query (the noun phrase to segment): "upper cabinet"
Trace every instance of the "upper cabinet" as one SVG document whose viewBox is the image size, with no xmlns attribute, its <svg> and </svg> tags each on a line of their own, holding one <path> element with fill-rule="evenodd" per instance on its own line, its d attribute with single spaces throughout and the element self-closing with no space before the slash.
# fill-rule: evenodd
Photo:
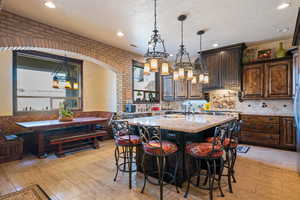
<svg viewBox="0 0 300 200">
<path fill-rule="evenodd" d="M 281 98 L 292 97 L 292 65 L 291 60 L 285 60 L 287 61 L 283 61 L 267 63 L 265 68 L 266 70 L 266 98 Z"/>
<path fill-rule="evenodd" d="M 188 98 L 193 100 L 202 99 L 204 98 L 202 90 L 202 85 L 200 84 L 192 84 L 189 80 L 188 85 Z"/>
<path fill-rule="evenodd" d="M 175 100 L 174 91 L 174 85 L 173 76 L 171 75 L 167 75 L 169 76 L 162 76 L 161 79 L 162 87 L 161 85 L 162 91 L 162 100 L 165 101 L 171 101 Z"/>
<path fill-rule="evenodd" d="M 244 88 L 243 92 L 244 94 L 244 98 L 249 98 L 249 99 L 253 98 L 254 99 L 259 98 L 263 98 L 264 94 L 264 65 L 262 64 L 254 64 L 256 65 L 251 65 L 244 67 L 243 72 L 243 84 Z"/>
<path fill-rule="evenodd" d="M 248 64 L 244 66 L 243 71 L 243 99 L 286 99 L 292 97 L 292 61 L 290 57 L 266 61 L 262 61 L 252 64 Z"/>
<path fill-rule="evenodd" d="M 208 69 L 209 77 L 209 84 L 205 85 L 203 88 L 205 91 L 217 89 L 228 89 L 237 91 L 241 91 L 241 82 L 242 54 L 245 46 L 242 42 L 242 44 L 233 45 L 216 49 L 205 51 L 203 52 L 203 56 L 205 60 Z"/>
<path fill-rule="evenodd" d="M 175 89 L 175 99 L 178 100 L 183 100 L 188 99 L 188 81 L 184 79 L 185 80 L 182 80 L 174 81 Z"/>
</svg>

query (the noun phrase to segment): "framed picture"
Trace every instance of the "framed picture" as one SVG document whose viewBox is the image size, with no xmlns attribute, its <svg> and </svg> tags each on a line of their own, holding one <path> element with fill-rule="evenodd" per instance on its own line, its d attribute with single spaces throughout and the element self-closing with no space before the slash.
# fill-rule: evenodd
<svg viewBox="0 0 300 200">
<path fill-rule="evenodd" d="M 258 53 L 257 57 L 258 56 L 257 58 L 260 60 L 263 59 L 268 59 L 272 58 L 272 49 L 267 49 L 263 50 L 259 50 Z"/>
</svg>

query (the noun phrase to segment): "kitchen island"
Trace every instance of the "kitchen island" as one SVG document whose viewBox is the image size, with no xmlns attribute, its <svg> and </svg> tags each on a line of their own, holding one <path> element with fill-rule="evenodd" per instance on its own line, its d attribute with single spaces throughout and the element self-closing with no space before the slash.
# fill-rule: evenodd
<svg viewBox="0 0 300 200">
<path fill-rule="evenodd" d="M 185 147 L 187 143 L 194 142 L 204 142 L 206 138 L 213 135 L 215 127 L 216 127 L 229 122 L 235 120 L 235 118 L 231 116 L 223 115 L 210 115 L 202 114 L 190 115 L 174 114 L 172 115 L 167 115 L 147 117 L 129 119 L 128 122 L 131 126 L 135 126 L 139 125 L 146 126 L 160 126 L 163 139 L 176 143 L 179 148 L 180 154 L 180 162 L 177 179 L 177 183 L 180 185 L 187 180 L 186 172 L 185 159 Z M 137 166 L 138 171 L 142 171 L 142 167 L 141 165 L 142 161 L 143 149 L 142 147 L 138 147 L 136 152 L 136 156 Z M 175 170 L 174 169 L 175 157 L 173 158 L 169 158 L 167 165 L 167 171 L 171 172 Z M 145 165 L 155 167 L 154 163 L 153 165 L 154 160 L 148 157 L 145 161 Z"/>
</svg>

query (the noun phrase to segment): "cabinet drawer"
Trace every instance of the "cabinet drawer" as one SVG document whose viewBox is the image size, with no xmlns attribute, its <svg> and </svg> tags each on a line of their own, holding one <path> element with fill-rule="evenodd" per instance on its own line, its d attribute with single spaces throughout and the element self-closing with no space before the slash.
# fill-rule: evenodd
<svg viewBox="0 0 300 200">
<path fill-rule="evenodd" d="M 254 132 L 242 131 L 241 134 L 240 140 L 243 142 L 248 142 L 257 144 L 268 145 L 279 145 L 279 135 L 270 134 Z"/>
<path fill-rule="evenodd" d="M 243 120 L 245 122 L 249 122 L 266 123 L 279 124 L 279 117 L 273 116 L 263 116 L 247 115 L 241 115 L 241 120 Z"/>
<path fill-rule="evenodd" d="M 279 124 L 274 124 L 268 123 L 262 124 L 264 123 L 253 123 L 245 122 L 241 125 L 241 129 L 242 131 L 257 132 L 263 133 L 276 134 L 280 134 L 280 129 Z"/>
</svg>

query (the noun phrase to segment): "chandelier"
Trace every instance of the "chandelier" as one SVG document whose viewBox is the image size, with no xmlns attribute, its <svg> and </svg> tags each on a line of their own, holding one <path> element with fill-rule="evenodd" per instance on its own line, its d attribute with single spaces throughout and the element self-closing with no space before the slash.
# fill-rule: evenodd
<svg viewBox="0 0 300 200">
<path fill-rule="evenodd" d="M 154 0 L 154 28 L 153 33 L 149 41 L 148 42 L 148 48 L 146 54 L 144 55 L 146 62 L 144 66 L 144 75 L 148 75 L 152 72 L 159 72 L 159 66 L 161 66 L 161 75 L 168 75 L 169 73 L 169 66 L 165 59 L 167 59 L 169 55 L 166 51 L 165 44 L 164 46 L 164 41 L 161 37 L 157 28 L 157 0 Z"/>
<path fill-rule="evenodd" d="M 73 73 L 68 64 L 68 59 L 69 58 L 65 57 L 63 63 L 60 63 L 53 73 L 52 73 L 53 75 L 52 88 L 58 89 L 61 88 L 78 90 L 79 88 L 79 84 L 77 80 L 76 75 Z"/>
<path fill-rule="evenodd" d="M 176 55 L 175 63 L 173 67 L 174 68 L 173 77 L 174 80 L 181 80 L 186 78 L 188 80 L 193 80 L 193 65 L 191 62 L 191 60 L 188 52 L 187 52 L 185 47 L 183 43 L 183 21 L 186 20 L 187 16 L 185 15 L 180 15 L 177 20 L 181 22 L 181 43 L 179 47 L 180 47 L 178 52 Z"/>
<path fill-rule="evenodd" d="M 198 82 L 201 84 L 208 84 L 209 82 L 209 76 L 207 68 L 207 66 L 204 59 L 203 60 L 202 49 L 202 35 L 206 32 L 203 30 L 201 30 L 197 32 L 197 36 L 198 34 L 200 37 L 200 51 L 197 53 L 199 54 L 196 60 L 195 61 L 194 66 L 195 64 L 195 73 L 197 74 L 198 78 Z M 197 83 L 197 79 L 195 76 L 193 81 L 192 81 L 194 84 Z"/>
</svg>

